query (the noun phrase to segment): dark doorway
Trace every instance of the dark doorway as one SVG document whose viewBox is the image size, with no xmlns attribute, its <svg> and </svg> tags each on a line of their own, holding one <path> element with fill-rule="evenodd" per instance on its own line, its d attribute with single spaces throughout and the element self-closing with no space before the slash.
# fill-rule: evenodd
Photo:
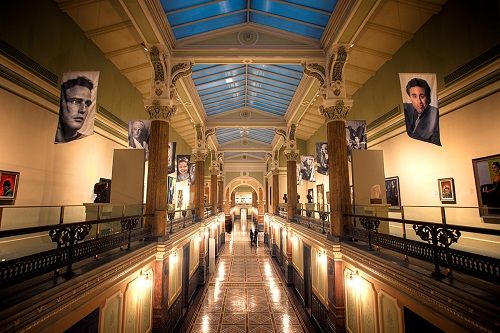
<svg viewBox="0 0 500 333">
<path fill-rule="evenodd" d="M 75 324 L 72 327 L 65 331 L 67 333 L 96 333 L 100 330 L 98 329 L 99 321 L 99 308 L 95 309 L 95 310 Z"/>
</svg>

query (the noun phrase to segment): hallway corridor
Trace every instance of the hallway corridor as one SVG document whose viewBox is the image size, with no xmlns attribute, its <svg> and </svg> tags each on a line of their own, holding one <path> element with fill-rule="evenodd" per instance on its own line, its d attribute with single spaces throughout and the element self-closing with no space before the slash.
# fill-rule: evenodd
<svg viewBox="0 0 500 333">
<path fill-rule="evenodd" d="M 275 332 L 291 333 L 298 332 L 308 332 L 298 313 L 296 308 L 292 303 L 287 292 L 286 287 L 271 261 L 268 251 L 263 242 L 263 232 L 259 233 L 259 239 L 258 246 L 250 246 L 249 231 L 245 223 L 235 223 L 233 233 L 226 235 L 226 243 L 217 263 L 215 273 L 211 276 L 209 284 L 203 295 L 189 328 L 188 332 L 196 333 L 221 332 L 227 333 L 232 332 L 260 333 Z"/>
</svg>

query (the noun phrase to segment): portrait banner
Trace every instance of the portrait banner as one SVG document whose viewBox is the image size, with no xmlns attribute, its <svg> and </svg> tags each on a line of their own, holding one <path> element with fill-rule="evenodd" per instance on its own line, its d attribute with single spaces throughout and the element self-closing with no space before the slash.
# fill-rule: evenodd
<svg viewBox="0 0 500 333">
<path fill-rule="evenodd" d="M 177 158 L 177 180 L 178 182 L 185 181 L 189 180 L 189 169 L 190 155 L 178 155 Z"/>
<path fill-rule="evenodd" d="M 149 158 L 149 147 L 148 149 L 150 134 L 151 124 L 151 120 L 133 120 L 128 122 L 128 144 L 129 148 L 136 149 L 144 149 L 146 154 L 146 160 L 150 159 Z"/>
<path fill-rule="evenodd" d="M 401 92 L 403 100 L 403 104 L 406 128 L 408 136 L 414 139 L 435 144 L 441 146 L 439 126 L 439 112 L 438 108 L 436 74 L 430 73 L 399 73 Z"/>
<path fill-rule="evenodd" d="M 315 180 L 315 170 L 314 165 L 315 163 L 314 156 L 310 155 L 301 155 L 300 158 L 301 161 L 300 166 L 300 176 L 302 180 L 314 182 Z"/>
<path fill-rule="evenodd" d="M 316 144 L 316 152 L 317 168 L 317 172 L 324 175 L 328 175 L 328 146 L 327 142 L 319 142 L 317 143 Z"/>
<path fill-rule="evenodd" d="M 99 76 L 99 72 L 95 71 L 89 71 L 87 72 L 73 72 L 63 73 L 60 96 L 60 102 L 59 119 L 55 137 L 55 143 L 66 143 L 92 135 L 94 131 L 94 120 L 95 122 L 97 92 Z"/>
<path fill-rule="evenodd" d="M 346 135 L 347 149 L 349 160 L 351 160 L 352 150 L 358 150 L 367 149 L 366 123 L 366 121 L 362 120 L 350 120 L 346 122 Z"/>
<path fill-rule="evenodd" d="M 168 174 L 174 173 L 175 171 L 175 162 L 176 146 L 176 142 L 169 142 L 168 145 Z"/>
<path fill-rule="evenodd" d="M 196 164 L 194 163 L 190 163 L 189 166 L 189 185 L 194 185 L 194 184 L 196 177 Z"/>
</svg>

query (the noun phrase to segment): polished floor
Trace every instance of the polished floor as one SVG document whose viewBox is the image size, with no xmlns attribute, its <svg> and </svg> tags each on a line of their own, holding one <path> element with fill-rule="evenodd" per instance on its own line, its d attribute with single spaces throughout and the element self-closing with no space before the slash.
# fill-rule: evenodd
<svg viewBox="0 0 500 333">
<path fill-rule="evenodd" d="M 191 323 L 188 332 L 197 333 L 219 332 L 230 333 L 236 332 L 257 333 L 278 332 L 291 333 L 308 331 L 289 295 L 286 286 L 282 281 L 272 262 L 267 250 L 263 243 L 263 233 L 259 234 L 259 246 L 250 246 L 249 231 L 246 223 L 236 223 L 232 235 L 227 235 L 225 247 L 219 257 L 218 263 Z"/>
</svg>

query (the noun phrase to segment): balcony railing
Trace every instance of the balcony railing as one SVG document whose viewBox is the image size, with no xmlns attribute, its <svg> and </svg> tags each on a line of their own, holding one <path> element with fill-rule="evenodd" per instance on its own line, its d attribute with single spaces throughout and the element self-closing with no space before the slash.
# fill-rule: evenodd
<svg viewBox="0 0 500 333">
<path fill-rule="evenodd" d="M 69 223 L 5 230 L 0 231 L 0 238 L 2 248 L 6 247 L 11 242 L 15 249 L 19 247 L 19 242 L 23 241 L 23 246 L 27 245 L 24 239 L 31 237 L 50 239 L 49 245 L 52 249 L 41 251 L 34 249 L 34 254 L 9 259 L 3 257 L 0 266 L 0 286 L 18 282 L 53 271 L 57 274 L 61 268 L 66 267 L 66 271 L 61 275 L 68 277 L 74 276 L 73 263 L 90 258 L 95 258 L 102 253 L 117 248 L 129 250 L 132 242 L 151 237 L 151 229 L 143 226 L 145 215 L 131 215 L 75 223 Z"/>
</svg>

